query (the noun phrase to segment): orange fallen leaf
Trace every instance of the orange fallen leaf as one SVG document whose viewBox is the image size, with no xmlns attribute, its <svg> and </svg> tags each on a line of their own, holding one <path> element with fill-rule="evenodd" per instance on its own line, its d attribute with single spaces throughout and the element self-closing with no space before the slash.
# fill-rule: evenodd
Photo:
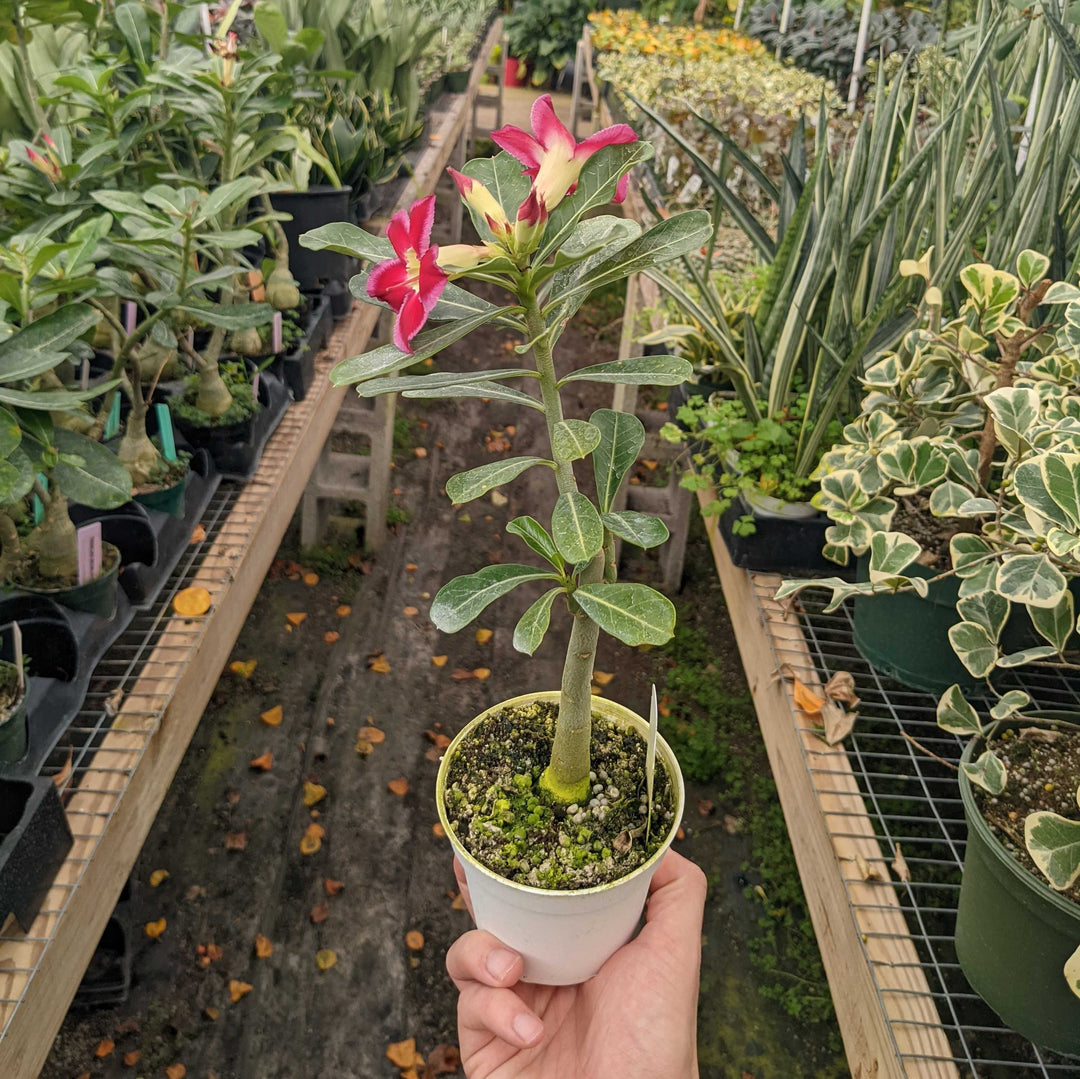
<svg viewBox="0 0 1080 1079">
<path fill-rule="evenodd" d="M 606 672 L 599 670 L 594 670 L 593 675 L 593 680 L 601 687 L 606 687 L 615 677 L 614 673 L 610 672 Z"/>
<path fill-rule="evenodd" d="M 102 1059 L 112 1053 L 115 1047 L 114 1042 L 110 1039 L 105 1038 L 99 1043 L 94 1052 L 95 1057 Z"/>
<path fill-rule="evenodd" d="M 168 1079 L 184 1079 L 187 1073 L 185 1065 L 181 1063 L 176 1063 L 165 1068 L 165 1073 Z"/>
<path fill-rule="evenodd" d="M 397 1067 L 403 1069 L 413 1067 L 417 1053 L 415 1038 L 409 1038 L 403 1041 L 389 1045 L 386 1051 L 387 1058 Z"/>
<path fill-rule="evenodd" d="M 491 673 L 490 669 L 484 667 L 480 667 L 473 670 L 472 674 L 475 679 L 483 681 L 488 679 Z"/>
<path fill-rule="evenodd" d="M 308 572 L 303 575 L 303 583 L 310 587 L 316 586 L 319 582 L 319 578 L 317 574 L 313 572 Z"/>
<path fill-rule="evenodd" d="M 159 939 L 166 929 L 167 924 L 166 919 L 163 917 L 155 921 L 147 922 L 144 927 L 145 935 L 149 938 L 155 940 Z"/>
<path fill-rule="evenodd" d="M 242 832 L 229 833 L 225 836 L 224 845 L 227 850 L 242 851 L 246 849 L 247 843 L 247 837 L 246 832 Z"/>
<path fill-rule="evenodd" d="M 441 822 L 435 822 L 432 827 L 432 832 L 435 837 L 440 838 L 445 838 L 446 834 L 445 830 Z"/>
<path fill-rule="evenodd" d="M 210 609 L 211 603 L 210 593 L 205 588 L 194 586 L 179 591 L 173 599 L 173 607 L 176 613 L 184 617 L 195 617 L 203 615 Z"/>
<path fill-rule="evenodd" d="M 246 679 L 250 678 L 257 666 L 258 661 L 255 658 L 247 661 L 233 661 L 228 668 L 233 673 L 238 675 Z"/>
<path fill-rule="evenodd" d="M 254 943 L 255 953 L 258 958 L 269 958 L 273 953 L 273 946 L 271 941 L 263 934 L 257 934 Z"/>
<path fill-rule="evenodd" d="M 336 964 L 337 958 L 336 954 L 333 950 L 327 949 L 322 949 L 316 953 L 316 964 L 320 971 L 326 972 Z"/>
<path fill-rule="evenodd" d="M 233 1003 L 237 1003 L 252 990 L 253 986 L 248 983 L 234 979 L 231 979 L 228 984 L 230 997 Z"/>
<path fill-rule="evenodd" d="M 792 676 L 792 692 L 795 706 L 809 716 L 819 715 L 825 700 L 805 686 L 798 678 Z"/>
<path fill-rule="evenodd" d="M 347 618 L 351 613 L 352 607 L 344 604 L 338 606 L 335 613 L 340 618 Z"/>
<path fill-rule="evenodd" d="M 316 853 L 321 847 L 321 842 L 322 838 L 325 834 L 325 830 L 318 824 L 313 823 L 308 825 L 304 835 L 301 840 L 300 845 L 300 849 L 303 854 L 308 855 Z"/>
<path fill-rule="evenodd" d="M 452 909 L 459 911 L 464 911 L 468 909 L 462 893 L 456 893 L 452 902 Z"/>
<path fill-rule="evenodd" d="M 286 614 L 286 620 L 288 624 L 294 627 L 298 627 L 306 620 L 307 616 L 306 612 L 292 612 Z"/>
<path fill-rule="evenodd" d="M 685 839 L 686 832 L 682 827 L 678 827 L 676 834 L 676 839 L 681 840 Z"/>
<path fill-rule="evenodd" d="M 426 448 L 421 446 L 414 448 L 414 455 L 418 458 L 422 459 L 428 457 L 428 452 Z"/>
<path fill-rule="evenodd" d="M 327 631 L 323 638 L 325 643 L 330 644 L 336 643 L 340 638 L 340 634 L 335 631 Z"/>
<path fill-rule="evenodd" d="M 323 901 L 312 908 L 310 912 L 310 919 L 312 923 L 318 925 L 325 921 L 329 915 L 329 906 L 327 902 Z"/>
<path fill-rule="evenodd" d="M 417 564 L 410 562 L 405 565 L 406 572 L 417 572 L 418 568 Z"/>
<path fill-rule="evenodd" d="M 482 629 L 484 628 L 476 630 L 475 637 L 477 643 L 484 644 L 490 641 L 493 636 L 493 631 L 489 629 Z"/>
<path fill-rule="evenodd" d="M 423 934 L 417 930 L 409 930 L 405 936 L 405 941 L 406 945 L 410 950 L 417 951 L 421 951 L 425 943 Z"/>
<path fill-rule="evenodd" d="M 260 719 L 267 725 L 275 727 L 281 724 L 283 717 L 283 709 L 279 704 L 260 714 Z"/>
<path fill-rule="evenodd" d="M 358 733 L 359 737 L 375 745 L 384 742 L 386 736 L 384 731 L 374 726 L 363 726 Z"/>
<path fill-rule="evenodd" d="M 150 886 L 156 888 L 167 879 L 168 879 L 170 875 L 168 871 L 164 869 L 157 869 L 150 874 L 149 881 Z"/>
<path fill-rule="evenodd" d="M 191 544 L 201 543 L 206 537 L 206 528 L 200 523 L 195 526 L 192 532 L 189 542 Z"/>
<path fill-rule="evenodd" d="M 334 897 L 340 894 L 343 890 L 345 886 L 343 882 L 331 879 L 327 877 L 324 881 L 324 888 L 328 896 Z"/>
<path fill-rule="evenodd" d="M 437 655 L 431 657 L 431 661 L 434 666 L 438 668 L 444 667 L 448 661 L 448 655 Z"/>
<path fill-rule="evenodd" d="M 204 1016 L 211 1021 L 216 1021 L 220 1014 L 219 1010 L 215 1007 L 211 1006 L 207 1006 L 204 1010 Z"/>
<path fill-rule="evenodd" d="M 141 1054 L 140 1050 L 132 1050 L 125 1054 L 122 1059 L 125 1066 L 132 1067 L 139 1062 Z"/>
<path fill-rule="evenodd" d="M 403 616 L 411 618 L 416 616 L 420 611 L 414 606 L 407 606 L 402 609 Z"/>
<path fill-rule="evenodd" d="M 405 795 L 409 789 L 409 784 L 407 778 L 402 777 L 397 779 L 392 780 L 388 783 L 388 787 L 391 792 L 400 797 Z"/>
<path fill-rule="evenodd" d="M 265 772 L 271 769 L 273 762 L 273 753 L 267 752 L 253 759 L 249 763 L 249 767 L 254 770 L 259 770 Z"/>
<path fill-rule="evenodd" d="M 385 655 L 381 652 L 377 652 L 370 655 L 367 662 L 368 667 L 373 673 L 384 674 L 390 672 L 391 667 Z"/>
<path fill-rule="evenodd" d="M 451 739 L 444 733 L 432 730 L 425 730 L 425 735 L 434 745 L 440 749 L 444 749 L 449 746 Z"/>
<path fill-rule="evenodd" d="M 219 946 L 213 943 L 212 943 L 205 946 L 206 956 L 212 961 L 220 961 L 223 956 L 223 949 Z"/>
<path fill-rule="evenodd" d="M 507 424 L 504 430 L 506 434 L 512 437 L 516 434 L 516 425 L 512 424 Z"/>
<path fill-rule="evenodd" d="M 305 781 L 303 789 L 303 803 L 308 809 L 324 799 L 327 792 L 325 787 L 317 783 L 310 781 Z"/>
</svg>

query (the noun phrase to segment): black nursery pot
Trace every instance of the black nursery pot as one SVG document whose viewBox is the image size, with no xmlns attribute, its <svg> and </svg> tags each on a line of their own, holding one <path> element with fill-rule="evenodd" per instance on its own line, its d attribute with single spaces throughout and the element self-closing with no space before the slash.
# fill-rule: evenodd
<svg viewBox="0 0 1080 1079">
<path fill-rule="evenodd" d="M 184 517 L 185 497 L 190 473 L 186 472 L 180 480 L 170 486 L 153 491 L 133 495 L 134 501 L 151 510 L 155 510 L 169 514 L 174 517 Z"/>
<path fill-rule="evenodd" d="M 273 210 L 292 215 L 292 220 L 281 222 L 288 242 L 290 271 L 302 290 L 312 290 L 323 287 L 331 280 L 344 281 L 348 274 L 348 260 L 345 255 L 324 251 L 312 251 L 301 246 L 299 240 L 302 234 L 327 224 L 348 220 L 350 192 L 348 188 L 335 188 L 328 186 L 315 186 L 304 192 L 277 192 L 270 195 Z"/>
<path fill-rule="evenodd" d="M 25 755 L 29 738 L 27 721 L 26 684 L 25 679 L 22 696 L 6 717 L 0 717 L 0 765 L 13 763 L 19 760 Z M 3 667 L 15 670 L 14 665 L 3 660 Z"/>
<path fill-rule="evenodd" d="M 20 584 L 19 591 L 50 598 L 71 610 L 85 612 L 106 620 L 113 619 L 117 610 L 118 588 L 118 576 L 122 561 L 119 550 L 109 542 L 103 542 L 103 560 L 107 568 L 96 578 L 84 584 L 63 588 L 29 588 Z"/>
<path fill-rule="evenodd" d="M 324 294 L 310 299 L 310 308 L 304 320 L 303 335 L 292 350 L 281 358 L 280 373 L 297 401 L 304 399 L 314 380 L 315 370 L 315 355 L 325 346 L 333 327 L 331 300 Z"/>
<path fill-rule="evenodd" d="M 0 925 L 11 913 L 24 932 L 28 932 L 51 884 L 73 843 L 73 838 L 55 786 L 50 778 L 16 779 L 0 779 Z"/>
</svg>

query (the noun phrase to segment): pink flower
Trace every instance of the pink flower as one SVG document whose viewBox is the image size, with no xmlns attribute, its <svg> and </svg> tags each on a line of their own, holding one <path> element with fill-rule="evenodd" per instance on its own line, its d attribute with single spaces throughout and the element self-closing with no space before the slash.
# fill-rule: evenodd
<svg viewBox="0 0 1080 1079">
<path fill-rule="evenodd" d="M 368 296 L 386 303 L 396 314 L 393 336 L 394 345 L 405 353 L 412 353 L 411 341 L 423 326 L 445 287 L 448 277 L 437 263 L 439 247 L 429 243 L 434 218 L 435 196 L 431 195 L 413 203 L 408 213 L 400 211 L 393 216 L 386 233 L 398 257 L 378 264 L 370 272 L 367 284 Z"/>
<path fill-rule="evenodd" d="M 461 196 L 468 206 L 486 222 L 493 235 L 499 240 L 507 243 L 513 232 L 513 228 L 503 208 L 483 183 L 448 167 L 447 171 L 455 182 Z"/>
<path fill-rule="evenodd" d="M 627 124 L 617 124 L 601 130 L 578 144 L 556 115 L 549 93 L 537 99 L 532 106 L 531 121 L 535 136 L 512 126 L 506 126 L 492 133 L 494 142 L 526 165 L 524 172 L 533 179 L 535 190 L 549 213 L 567 195 L 574 191 L 583 165 L 588 158 L 605 146 L 630 143 L 637 140 L 637 134 Z M 620 202 L 625 198 L 628 176 L 622 176 L 617 185 L 614 201 Z"/>
</svg>

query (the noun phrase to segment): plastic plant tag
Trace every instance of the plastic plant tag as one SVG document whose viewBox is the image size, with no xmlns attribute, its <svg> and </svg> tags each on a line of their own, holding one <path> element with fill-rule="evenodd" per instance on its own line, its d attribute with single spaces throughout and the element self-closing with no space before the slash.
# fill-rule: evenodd
<svg viewBox="0 0 1080 1079">
<path fill-rule="evenodd" d="M 657 737 L 658 731 L 658 704 L 655 684 L 652 684 L 649 733 L 647 745 L 646 768 L 646 781 L 648 802 L 646 832 L 646 843 L 651 838 L 651 820 L 653 809 L 653 795 Z"/>
<path fill-rule="evenodd" d="M 125 301 L 123 304 L 123 323 L 128 337 L 134 332 L 137 318 L 137 308 L 135 303 L 131 301 Z"/>
<path fill-rule="evenodd" d="M 90 369 L 89 360 L 83 359 L 80 369 L 80 389 L 85 392 L 89 389 Z"/>
<path fill-rule="evenodd" d="M 167 462 L 177 462 L 174 432 L 168 405 L 164 403 L 159 403 L 154 406 L 158 422 L 158 428 L 162 454 Z"/>
<path fill-rule="evenodd" d="M 283 316 L 281 311 L 275 311 L 273 315 L 272 324 L 272 338 L 271 349 L 274 354 L 280 353 L 283 349 Z"/>
<path fill-rule="evenodd" d="M 120 419 L 120 396 L 118 392 L 114 392 L 112 403 L 106 420 L 103 437 L 106 442 L 114 437 L 119 433 Z"/>
<path fill-rule="evenodd" d="M 102 567 L 102 530 L 100 521 L 95 521 L 81 527 L 77 531 L 78 578 L 80 586 L 99 577 Z"/>
<path fill-rule="evenodd" d="M 12 628 L 14 663 L 17 675 L 17 683 L 20 694 L 24 688 L 23 651 L 23 646 L 21 628 L 18 622 L 12 622 Z"/>
<path fill-rule="evenodd" d="M 259 397 L 260 373 L 256 371 L 252 379 L 252 389 L 253 399 L 258 403 Z"/>
<path fill-rule="evenodd" d="M 39 496 L 34 494 L 31 501 L 33 521 L 36 525 L 40 523 L 44 514 L 44 505 Z M 46 475 L 39 472 L 37 475 L 37 480 L 42 487 L 48 492 L 48 479 Z"/>
</svg>

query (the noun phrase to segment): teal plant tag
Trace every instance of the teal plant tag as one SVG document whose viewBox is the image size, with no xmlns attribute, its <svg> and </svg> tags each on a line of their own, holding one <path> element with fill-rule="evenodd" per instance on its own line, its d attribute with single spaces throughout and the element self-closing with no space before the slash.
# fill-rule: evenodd
<svg viewBox="0 0 1080 1079">
<path fill-rule="evenodd" d="M 44 513 L 44 506 L 39 496 L 35 493 L 32 497 L 32 514 L 34 524 L 38 524 L 42 521 Z M 43 488 L 48 492 L 48 479 L 46 475 L 39 472 L 36 477 Z"/>
<path fill-rule="evenodd" d="M 104 432 L 104 440 L 107 441 L 116 436 L 119 430 L 120 422 L 120 394 L 115 392 L 108 416 L 106 420 Z"/>
<path fill-rule="evenodd" d="M 166 461 L 175 462 L 177 458 L 174 433 L 168 404 L 160 403 L 155 405 L 155 410 L 157 415 L 160 441 L 163 455 Z"/>
</svg>

